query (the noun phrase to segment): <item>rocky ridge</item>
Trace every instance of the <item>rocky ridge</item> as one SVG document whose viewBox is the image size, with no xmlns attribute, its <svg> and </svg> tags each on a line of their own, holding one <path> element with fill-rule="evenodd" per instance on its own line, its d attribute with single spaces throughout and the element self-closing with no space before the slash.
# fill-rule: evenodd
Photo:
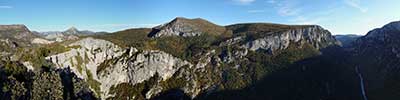
<svg viewBox="0 0 400 100">
<path fill-rule="evenodd" d="M 296 42 L 305 41 L 309 43 L 313 46 L 318 49 L 326 47 L 328 45 L 335 45 L 340 43 L 333 37 L 331 35 L 328 31 L 318 26 L 314 26 L 307 28 L 290 30 L 282 33 L 274 34 L 271 36 L 266 37 L 249 42 L 244 45 L 244 47 L 248 48 L 251 50 L 257 50 L 261 49 L 273 51 L 278 50 L 282 50 L 288 48 L 290 43 L 292 42 Z"/>
<path fill-rule="evenodd" d="M 227 32 L 225 28 L 222 26 L 217 25 L 207 21 L 203 19 L 198 18 L 194 19 L 190 19 L 178 17 L 179 18 L 177 18 L 166 24 L 158 26 L 153 28 L 153 32 L 148 35 L 152 37 L 171 36 L 180 36 L 187 37 L 194 36 L 198 36 L 202 34 L 228 34 L 225 32 Z"/>
</svg>

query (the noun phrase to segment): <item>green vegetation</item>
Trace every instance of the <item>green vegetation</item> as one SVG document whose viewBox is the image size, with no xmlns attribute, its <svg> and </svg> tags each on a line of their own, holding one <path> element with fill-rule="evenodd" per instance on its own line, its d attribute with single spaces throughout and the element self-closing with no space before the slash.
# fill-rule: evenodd
<svg viewBox="0 0 400 100">
<path fill-rule="evenodd" d="M 117 94 L 113 97 L 107 99 L 119 99 L 117 100 L 124 99 L 128 99 L 134 97 L 135 97 L 136 100 L 145 100 L 145 96 L 148 91 L 156 85 L 160 86 L 162 87 L 162 91 L 166 91 L 171 89 L 180 88 L 184 87 L 186 85 L 187 81 L 181 77 L 178 77 L 176 74 L 171 78 L 164 81 L 159 82 L 160 78 L 158 75 L 158 73 L 151 78 L 141 83 L 140 83 L 133 85 L 129 83 L 122 83 L 112 87 L 111 86 L 110 93 L 115 94 Z"/>
<path fill-rule="evenodd" d="M 166 52 L 182 59 L 189 60 L 189 61 L 198 60 L 192 58 L 196 56 L 195 54 L 202 53 L 200 52 L 205 52 L 212 49 L 219 41 L 223 39 L 223 37 L 215 36 L 205 34 L 200 36 L 192 37 L 178 37 L 173 36 L 161 38 L 157 38 L 151 41 L 150 40 L 149 46 L 152 49 L 160 50 Z M 150 44 L 155 44 L 153 45 Z"/>
<path fill-rule="evenodd" d="M 79 53 L 77 54 L 79 55 L 75 56 L 76 61 L 77 61 L 75 65 L 80 73 L 82 73 L 82 68 L 86 66 L 83 66 L 85 63 Z M 71 59 L 71 61 L 72 61 L 72 60 Z M 72 64 L 72 63 L 71 62 L 71 64 Z"/>
<path fill-rule="evenodd" d="M 50 65 L 45 59 L 46 55 L 47 57 L 51 51 L 45 48 L 30 48 L 28 49 L 21 49 L 21 51 L 19 51 L 21 55 L 21 61 L 27 61 L 31 62 L 34 68 L 38 68 L 38 69 L 42 67 L 42 66 L 49 67 L 50 67 Z"/>
<path fill-rule="evenodd" d="M 34 76 L 32 88 L 32 99 L 38 100 L 41 99 L 52 99 L 56 100 L 63 99 L 63 87 L 61 79 L 60 74 L 53 72 L 48 72 L 42 71 L 44 72 L 41 72 L 37 75 Z"/>
<path fill-rule="evenodd" d="M 359 87 L 356 82 L 357 80 L 354 74 L 354 69 L 349 61 L 340 57 L 346 57 L 340 49 L 333 49 L 333 51 L 324 52 L 323 55 L 317 50 L 313 48 L 308 44 L 303 44 L 299 46 L 297 44 L 293 43 L 288 49 L 275 53 L 275 55 L 270 55 L 260 52 L 250 52 L 247 57 L 249 61 L 240 62 L 241 67 L 234 67 L 230 64 L 222 65 L 228 69 L 223 75 L 225 84 L 223 84 L 224 89 L 220 89 L 215 93 L 200 95 L 198 99 L 216 100 L 225 99 L 249 99 L 253 100 L 264 99 L 282 99 L 295 100 L 299 99 L 304 100 L 329 99 L 358 99 L 359 93 Z"/>
<path fill-rule="evenodd" d="M 138 48 L 143 47 L 141 48 L 145 47 L 144 44 L 145 41 L 149 41 L 150 39 L 147 35 L 151 30 L 152 29 L 143 28 L 141 29 L 132 29 L 121 31 L 115 33 L 109 34 L 97 35 L 93 36 L 93 37 L 107 40 L 112 42 L 122 47 L 136 47 Z"/>
<path fill-rule="evenodd" d="M 108 73 L 103 71 L 107 71 L 105 69 L 113 65 L 110 65 L 115 63 L 112 63 L 116 60 L 114 59 L 108 59 L 110 60 L 106 60 L 99 65 L 97 69 L 97 73 L 100 75 L 102 73 Z"/>
<path fill-rule="evenodd" d="M 297 43 L 292 43 L 288 48 L 282 51 L 277 52 L 273 55 L 269 55 L 269 54 L 262 51 L 257 52 L 249 51 L 249 54 L 247 56 L 248 60 L 243 60 L 227 64 L 222 64 L 221 66 L 224 73 L 222 73 L 223 81 L 223 85 L 224 89 L 231 90 L 241 89 L 252 84 L 273 73 L 282 70 L 288 69 L 290 65 L 291 65 L 298 61 L 308 58 L 317 56 L 320 54 L 318 50 L 306 43 L 305 44 Z M 225 50 L 231 50 L 236 48 L 229 48 L 229 47 Z M 239 65 L 241 66 L 234 66 Z"/>
<path fill-rule="evenodd" d="M 4 64 L 4 69 L 3 69 L 6 73 L 8 75 L 21 75 L 26 72 L 27 68 L 26 70 L 26 67 L 22 66 L 23 65 L 17 62 L 9 61 L 0 61 L 0 64 L 1 62 L 0 67 L 1 65 L 2 64 Z"/>
<path fill-rule="evenodd" d="M 11 94 L 11 98 L 12 100 L 23 99 L 27 92 L 27 89 L 23 86 L 25 86 L 25 83 L 23 82 L 16 81 L 18 80 L 12 76 L 9 76 L 7 81 L 5 82 L 3 87 L 2 88 L 2 92 L 9 93 Z M 4 97 L 1 99 L 5 99 Z"/>
<path fill-rule="evenodd" d="M 117 94 L 113 97 L 109 98 L 106 99 L 118 100 L 125 99 L 130 99 L 133 97 L 135 97 L 136 100 L 145 100 L 145 96 L 146 94 L 149 90 L 149 88 L 155 85 L 159 77 L 157 74 L 150 78 L 150 79 L 145 81 L 141 83 L 136 83 L 138 84 L 133 85 L 129 83 L 122 83 L 112 87 L 111 86 L 110 93 L 115 94 Z"/>
<path fill-rule="evenodd" d="M 111 100 L 115 99 L 119 100 L 132 98 L 133 97 L 135 96 L 135 99 L 138 100 L 144 100 L 145 98 L 142 94 L 141 96 L 141 92 L 144 88 L 144 83 L 140 83 L 135 85 L 134 86 L 129 83 L 122 83 L 115 86 L 114 86 L 110 89 L 110 93 L 113 93 L 117 95 L 111 98 L 106 98 Z"/>
<path fill-rule="evenodd" d="M 87 78 L 88 76 L 87 80 L 86 80 L 89 85 L 93 90 L 94 88 L 94 92 L 98 95 L 96 96 L 100 96 L 101 93 L 100 88 L 101 83 L 95 80 L 93 77 L 92 73 L 88 70 L 86 70 Z"/>
<path fill-rule="evenodd" d="M 12 48 L 7 44 L 3 42 L 0 42 L 0 52 L 8 52 L 12 51 Z"/>
<path fill-rule="evenodd" d="M 74 48 L 80 48 L 80 46 L 75 46 L 67 47 L 65 46 L 61 43 L 57 43 L 53 44 L 30 48 L 19 48 L 17 49 L 15 54 L 19 55 L 21 61 L 28 61 L 32 63 L 34 68 L 39 68 L 43 66 L 48 67 L 52 66 L 51 65 L 51 63 L 47 62 L 45 59 L 45 57 L 52 55 L 57 54 L 68 51 Z"/>
<path fill-rule="evenodd" d="M 160 38 L 152 38 L 148 37 L 148 33 L 152 30 L 150 29 L 129 29 L 131 30 L 127 30 L 118 32 L 112 34 L 108 34 L 93 36 L 96 38 L 104 39 L 112 42 L 115 43 L 120 46 L 125 47 L 133 47 L 137 48 L 141 50 L 160 50 L 168 53 L 180 58 L 187 60 L 193 60 L 194 54 L 208 50 L 212 48 L 217 48 L 217 44 L 221 41 L 226 39 L 229 35 L 228 36 L 212 34 L 204 34 L 199 36 L 191 37 L 186 37 L 172 36 Z"/>
<path fill-rule="evenodd" d="M 163 91 L 168 91 L 166 90 L 181 88 L 183 87 L 188 83 L 190 82 L 188 81 L 183 77 L 185 76 L 179 76 L 179 73 L 175 73 L 172 77 L 164 81 L 159 82 L 158 85 L 162 87 L 163 87 Z M 189 66 L 184 66 L 179 70 L 182 71 L 193 71 L 189 69 Z"/>
</svg>

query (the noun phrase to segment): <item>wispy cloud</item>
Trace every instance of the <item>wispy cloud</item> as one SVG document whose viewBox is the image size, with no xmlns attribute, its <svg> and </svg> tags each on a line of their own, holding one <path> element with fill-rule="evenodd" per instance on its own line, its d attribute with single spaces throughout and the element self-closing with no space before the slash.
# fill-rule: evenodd
<svg viewBox="0 0 400 100">
<path fill-rule="evenodd" d="M 360 12 L 365 13 L 368 11 L 368 8 L 362 7 L 361 4 L 361 0 L 344 0 L 345 4 L 349 6 L 359 10 Z"/>
<path fill-rule="evenodd" d="M 249 10 L 246 12 L 251 13 L 262 13 L 266 11 L 264 10 Z"/>
<path fill-rule="evenodd" d="M 272 1 L 276 4 L 276 8 L 279 15 L 284 16 L 292 16 L 297 15 L 301 12 L 302 8 L 297 6 L 295 2 L 288 0 L 283 0 L 279 2 L 275 1 Z"/>
<path fill-rule="evenodd" d="M 289 21 L 294 23 L 295 24 L 303 24 L 301 25 L 305 24 L 310 25 L 314 24 L 318 24 L 324 19 L 321 17 L 311 18 L 303 16 L 297 16 L 293 19 L 290 19 Z"/>
<path fill-rule="evenodd" d="M 12 6 L 10 6 L 0 5 L 0 9 L 10 9 L 14 7 Z"/>
<path fill-rule="evenodd" d="M 247 5 L 252 3 L 256 1 L 257 0 L 232 0 L 236 3 L 242 5 Z"/>
<path fill-rule="evenodd" d="M 266 2 L 270 4 L 276 9 L 276 13 L 280 16 L 287 18 L 287 22 L 291 24 L 319 24 L 323 22 L 323 21 L 330 20 L 325 17 L 328 16 L 335 12 L 335 7 L 329 7 L 322 9 L 320 9 L 310 10 L 310 8 L 306 8 L 306 3 L 295 0 L 270 0 Z"/>
</svg>

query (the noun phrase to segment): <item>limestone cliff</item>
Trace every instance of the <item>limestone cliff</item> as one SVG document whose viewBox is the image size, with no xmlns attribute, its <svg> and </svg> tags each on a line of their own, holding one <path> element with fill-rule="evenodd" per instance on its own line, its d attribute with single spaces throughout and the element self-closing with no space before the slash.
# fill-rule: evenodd
<svg viewBox="0 0 400 100">
<path fill-rule="evenodd" d="M 103 40 L 90 38 L 86 38 L 79 41 L 73 43 L 69 45 L 70 47 L 75 46 L 75 48 L 70 50 L 70 51 L 55 55 L 50 56 L 46 58 L 52 62 L 57 66 L 55 67 L 64 68 L 68 67 L 79 77 L 88 80 L 93 79 L 100 83 L 100 91 L 96 91 L 94 86 L 90 88 L 93 88 L 95 92 L 103 93 L 99 95 L 104 99 L 112 95 L 113 94 L 108 94 L 109 90 L 112 86 L 117 85 L 121 83 L 129 83 L 133 85 L 140 83 L 152 77 L 157 74 L 164 80 L 169 78 L 179 69 L 184 66 L 192 66 L 189 62 L 179 59 L 161 51 L 154 50 L 146 51 L 140 51 L 134 48 L 130 48 L 124 49 L 110 42 Z M 107 61 L 113 61 L 113 63 L 107 63 Z M 100 67 L 101 63 L 103 65 Z"/>
<path fill-rule="evenodd" d="M 309 26 L 311 27 L 307 27 L 295 29 L 290 29 L 286 31 L 273 33 L 271 35 L 261 38 L 248 42 L 244 45 L 243 46 L 250 49 L 251 50 L 257 50 L 261 49 L 274 51 L 277 50 L 282 50 L 288 48 L 291 43 L 295 42 L 303 42 L 311 44 L 314 47 L 318 49 L 323 48 L 329 45 L 336 45 L 340 43 L 332 36 L 330 32 L 326 30 L 319 26 Z"/>
</svg>

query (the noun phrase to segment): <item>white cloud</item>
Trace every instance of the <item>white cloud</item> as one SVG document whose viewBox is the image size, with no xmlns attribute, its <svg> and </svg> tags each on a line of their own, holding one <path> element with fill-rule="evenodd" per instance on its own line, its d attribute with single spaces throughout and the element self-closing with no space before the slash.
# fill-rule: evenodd
<svg viewBox="0 0 400 100">
<path fill-rule="evenodd" d="M 247 5 L 252 3 L 256 1 L 257 0 L 232 0 L 235 2 L 242 5 Z"/>
<path fill-rule="evenodd" d="M 288 5 L 284 5 L 284 6 L 279 7 L 278 12 L 279 15 L 284 16 L 289 16 L 298 15 L 298 14 L 301 10 L 298 8 L 293 8 L 293 7 Z"/>
<path fill-rule="evenodd" d="M 251 13 L 262 13 L 266 11 L 264 10 L 249 10 L 246 12 Z"/>
<path fill-rule="evenodd" d="M 293 16 L 297 15 L 301 12 L 302 8 L 297 6 L 295 1 L 285 0 L 280 0 L 282 1 L 277 2 L 279 1 L 274 1 L 275 7 L 277 9 L 277 13 L 281 16 Z"/>
<path fill-rule="evenodd" d="M 293 22 L 293 24 L 308 25 L 312 25 L 319 24 L 323 19 L 322 17 L 310 18 L 303 16 L 297 16 L 293 19 L 288 20 L 291 22 Z"/>
<path fill-rule="evenodd" d="M 368 11 L 368 8 L 363 7 L 359 4 L 361 4 L 361 0 L 344 0 L 345 4 L 351 7 L 358 9 L 360 12 L 365 13 Z"/>
<path fill-rule="evenodd" d="M 0 9 L 10 9 L 14 7 L 12 6 L 8 6 L 0 5 Z"/>
<path fill-rule="evenodd" d="M 335 13 L 337 9 L 336 6 L 326 6 L 326 8 L 318 9 L 313 9 L 307 8 L 305 7 L 312 6 L 312 4 L 307 4 L 307 3 L 295 0 L 272 0 L 273 4 L 268 1 L 266 2 L 272 4 L 272 5 L 276 10 L 277 14 L 287 19 L 288 20 L 286 20 L 288 24 L 309 24 L 307 25 L 313 24 L 311 25 L 318 24 L 318 25 L 323 23 L 330 20 L 330 16 L 334 13 Z"/>
</svg>

